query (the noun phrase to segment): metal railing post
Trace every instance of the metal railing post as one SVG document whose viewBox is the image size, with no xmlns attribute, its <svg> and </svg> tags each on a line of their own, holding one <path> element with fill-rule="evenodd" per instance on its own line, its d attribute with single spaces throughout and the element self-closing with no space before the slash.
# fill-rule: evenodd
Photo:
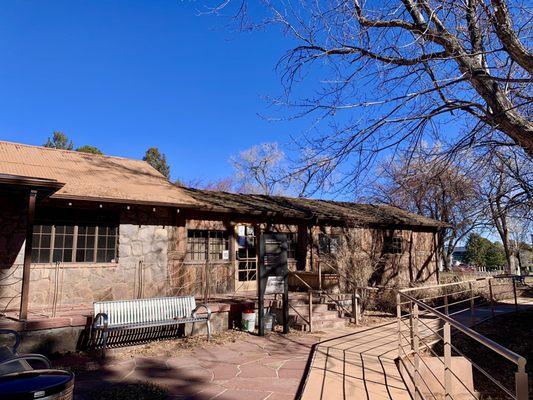
<svg viewBox="0 0 533 400">
<path fill-rule="evenodd" d="M 489 292 L 491 308 L 491 311 L 493 318 L 495 314 L 494 309 L 494 300 L 492 284 L 492 280 L 491 277 L 488 281 L 489 287 Z"/>
<path fill-rule="evenodd" d="M 448 298 L 447 288 L 445 286 L 444 289 L 444 306 L 445 314 L 448 315 L 449 315 Z"/>
<path fill-rule="evenodd" d="M 396 298 L 397 304 L 397 314 L 398 334 L 398 358 L 401 358 L 402 354 L 402 340 L 401 327 L 402 329 L 401 322 L 401 296 L 400 292 L 397 292 Z"/>
<path fill-rule="evenodd" d="M 422 398 L 421 394 L 419 390 L 421 377 L 419 371 L 420 367 L 419 340 L 418 324 L 419 312 L 418 304 L 415 303 L 413 309 L 413 340 L 414 362 L 414 372 L 413 376 L 414 390 L 414 400 L 421 400 Z"/>
<path fill-rule="evenodd" d="M 529 398 L 528 383 L 528 375 L 525 371 L 525 366 L 526 362 L 524 358 L 519 365 L 518 370 L 515 374 L 516 398 L 516 400 L 526 400 Z"/>
<path fill-rule="evenodd" d="M 354 293 L 352 295 L 352 314 L 354 319 L 354 323 L 357 325 L 359 325 L 359 307 L 358 300 L 357 289 L 354 289 Z"/>
<path fill-rule="evenodd" d="M 413 303 L 411 300 L 409 303 L 409 318 L 410 334 L 411 344 L 410 342 L 411 348 L 411 350 L 414 350 L 414 331 L 413 312 L 414 314 L 413 307 Z"/>
<path fill-rule="evenodd" d="M 514 278 L 510 278 L 512 279 L 513 290 L 514 300 L 515 307 L 515 311 L 518 311 L 518 304 L 517 295 L 516 286 L 516 282 Z"/>
<path fill-rule="evenodd" d="M 451 344 L 451 329 L 450 325 L 447 321 L 444 325 L 444 380 L 445 396 L 445 400 L 452 400 L 452 373 L 451 369 L 452 367 Z"/>
<path fill-rule="evenodd" d="M 471 320 L 475 319 L 474 318 L 474 311 L 475 301 L 474 296 L 473 283 L 471 282 L 469 282 L 470 294 L 470 306 Z"/>
<path fill-rule="evenodd" d="M 309 321 L 308 319 L 309 325 L 309 332 L 311 333 L 313 330 L 313 292 L 310 290 L 308 291 L 309 295 L 309 302 L 308 300 L 309 306 Z"/>
</svg>

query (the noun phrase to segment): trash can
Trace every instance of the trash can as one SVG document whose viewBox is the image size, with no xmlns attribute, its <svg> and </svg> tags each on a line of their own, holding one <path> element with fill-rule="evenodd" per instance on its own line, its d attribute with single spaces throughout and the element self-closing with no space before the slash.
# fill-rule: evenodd
<svg viewBox="0 0 533 400">
<path fill-rule="evenodd" d="M 51 369 L 44 369 L 42 370 L 33 370 L 14 373 L 0 376 L 0 399 L 25 400 L 73 400 L 74 378 L 74 374 L 68 371 Z"/>
</svg>

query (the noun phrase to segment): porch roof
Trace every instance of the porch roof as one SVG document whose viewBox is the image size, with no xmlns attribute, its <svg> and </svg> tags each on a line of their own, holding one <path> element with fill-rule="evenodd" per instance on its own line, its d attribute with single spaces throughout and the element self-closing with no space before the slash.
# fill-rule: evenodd
<svg viewBox="0 0 533 400">
<path fill-rule="evenodd" d="M 302 198 L 296 198 L 255 194 L 239 194 L 224 192 L 183 188 L 193 197 L 208 206 L 203 208 L 214 211 L 248 215 L 283 217 L 308 220 L 318 223 L 323 222 L 351 223 L 358 225 L 405 226 L 415 226 L 435 228 L 442 228 L 448 226 L 439 221 L 419 215 L 388 205 L 366 204 Z"/>
</svg>

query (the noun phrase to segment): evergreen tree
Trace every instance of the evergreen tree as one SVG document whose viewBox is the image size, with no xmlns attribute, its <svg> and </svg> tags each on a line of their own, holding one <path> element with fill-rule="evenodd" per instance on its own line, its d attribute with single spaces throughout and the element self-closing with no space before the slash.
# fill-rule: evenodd
<svg viewBox="0 0 533 400">
<path fill-rule="evenodd" d="M 147 162 L 154 168 L 158 171 L 168 179 L 170 175 L 170 167 L 167 162 L 165 154 L 161 153 L 157 147 L 150 147 L 146 152 L 143 160 Z"/>
<path fill-rule="evenodd" d="M 495 268 L 505 266 L 506 260 L 503 246 L 499 243 L 494 243 L 487 239 L 482 237 L 478 234 L 472 233 L 467 241 L 466 250 L 464 261 L 465 263 L 488 268 Z"/>
<path fill-rule="evenodd" d="M 506 259 L 504 249 L 502 243 L 490 243 L 485 252 L 485 265 L 487 268 L 494 269 L 505 266 L 506 264 Z"/>
<path fill-rule="evenodd" d="M 103 155 L 103 153 L 101 150 L 94 146 L 88 145 L 83 145 L 85 146 L 78 147 L 76 150 L 76 151 L 86 153 L 96 154 L 99 155 Z"/>
<path fill-rule="evenodd" d="M 47 139 L 47 141 L 44 145 L 44 147 L 46 147 L 67 150 L 72 150 L 73 148 L 73 142 L 68 140 L 67 136 L 63 133 L 59 131 L 54 131 L 52 137 Z"/>
</svg>

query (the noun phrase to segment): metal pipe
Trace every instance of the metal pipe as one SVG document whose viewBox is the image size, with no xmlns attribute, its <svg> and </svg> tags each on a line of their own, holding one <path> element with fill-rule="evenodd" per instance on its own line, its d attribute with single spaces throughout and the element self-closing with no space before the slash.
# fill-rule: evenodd
<svg viewBox="0 0 533 400">
<path fill-rule="evenodd" d="M 451 370 L 452 366 L 451 343 L 451 331 L 449 323 L 445 323 L 444 328 L 444 380 L 445 396 L 445 400 L 451 400 L 452 388 L 452 377 Z"/>
<path fill-rule="evenodd" d="M 312 317 L 313 311 L 313 292 L 311 291 L 308 292 L 309 296 L 309 332 L 312 332 L 313 330 L 313 321 Z"/>
</svg>

